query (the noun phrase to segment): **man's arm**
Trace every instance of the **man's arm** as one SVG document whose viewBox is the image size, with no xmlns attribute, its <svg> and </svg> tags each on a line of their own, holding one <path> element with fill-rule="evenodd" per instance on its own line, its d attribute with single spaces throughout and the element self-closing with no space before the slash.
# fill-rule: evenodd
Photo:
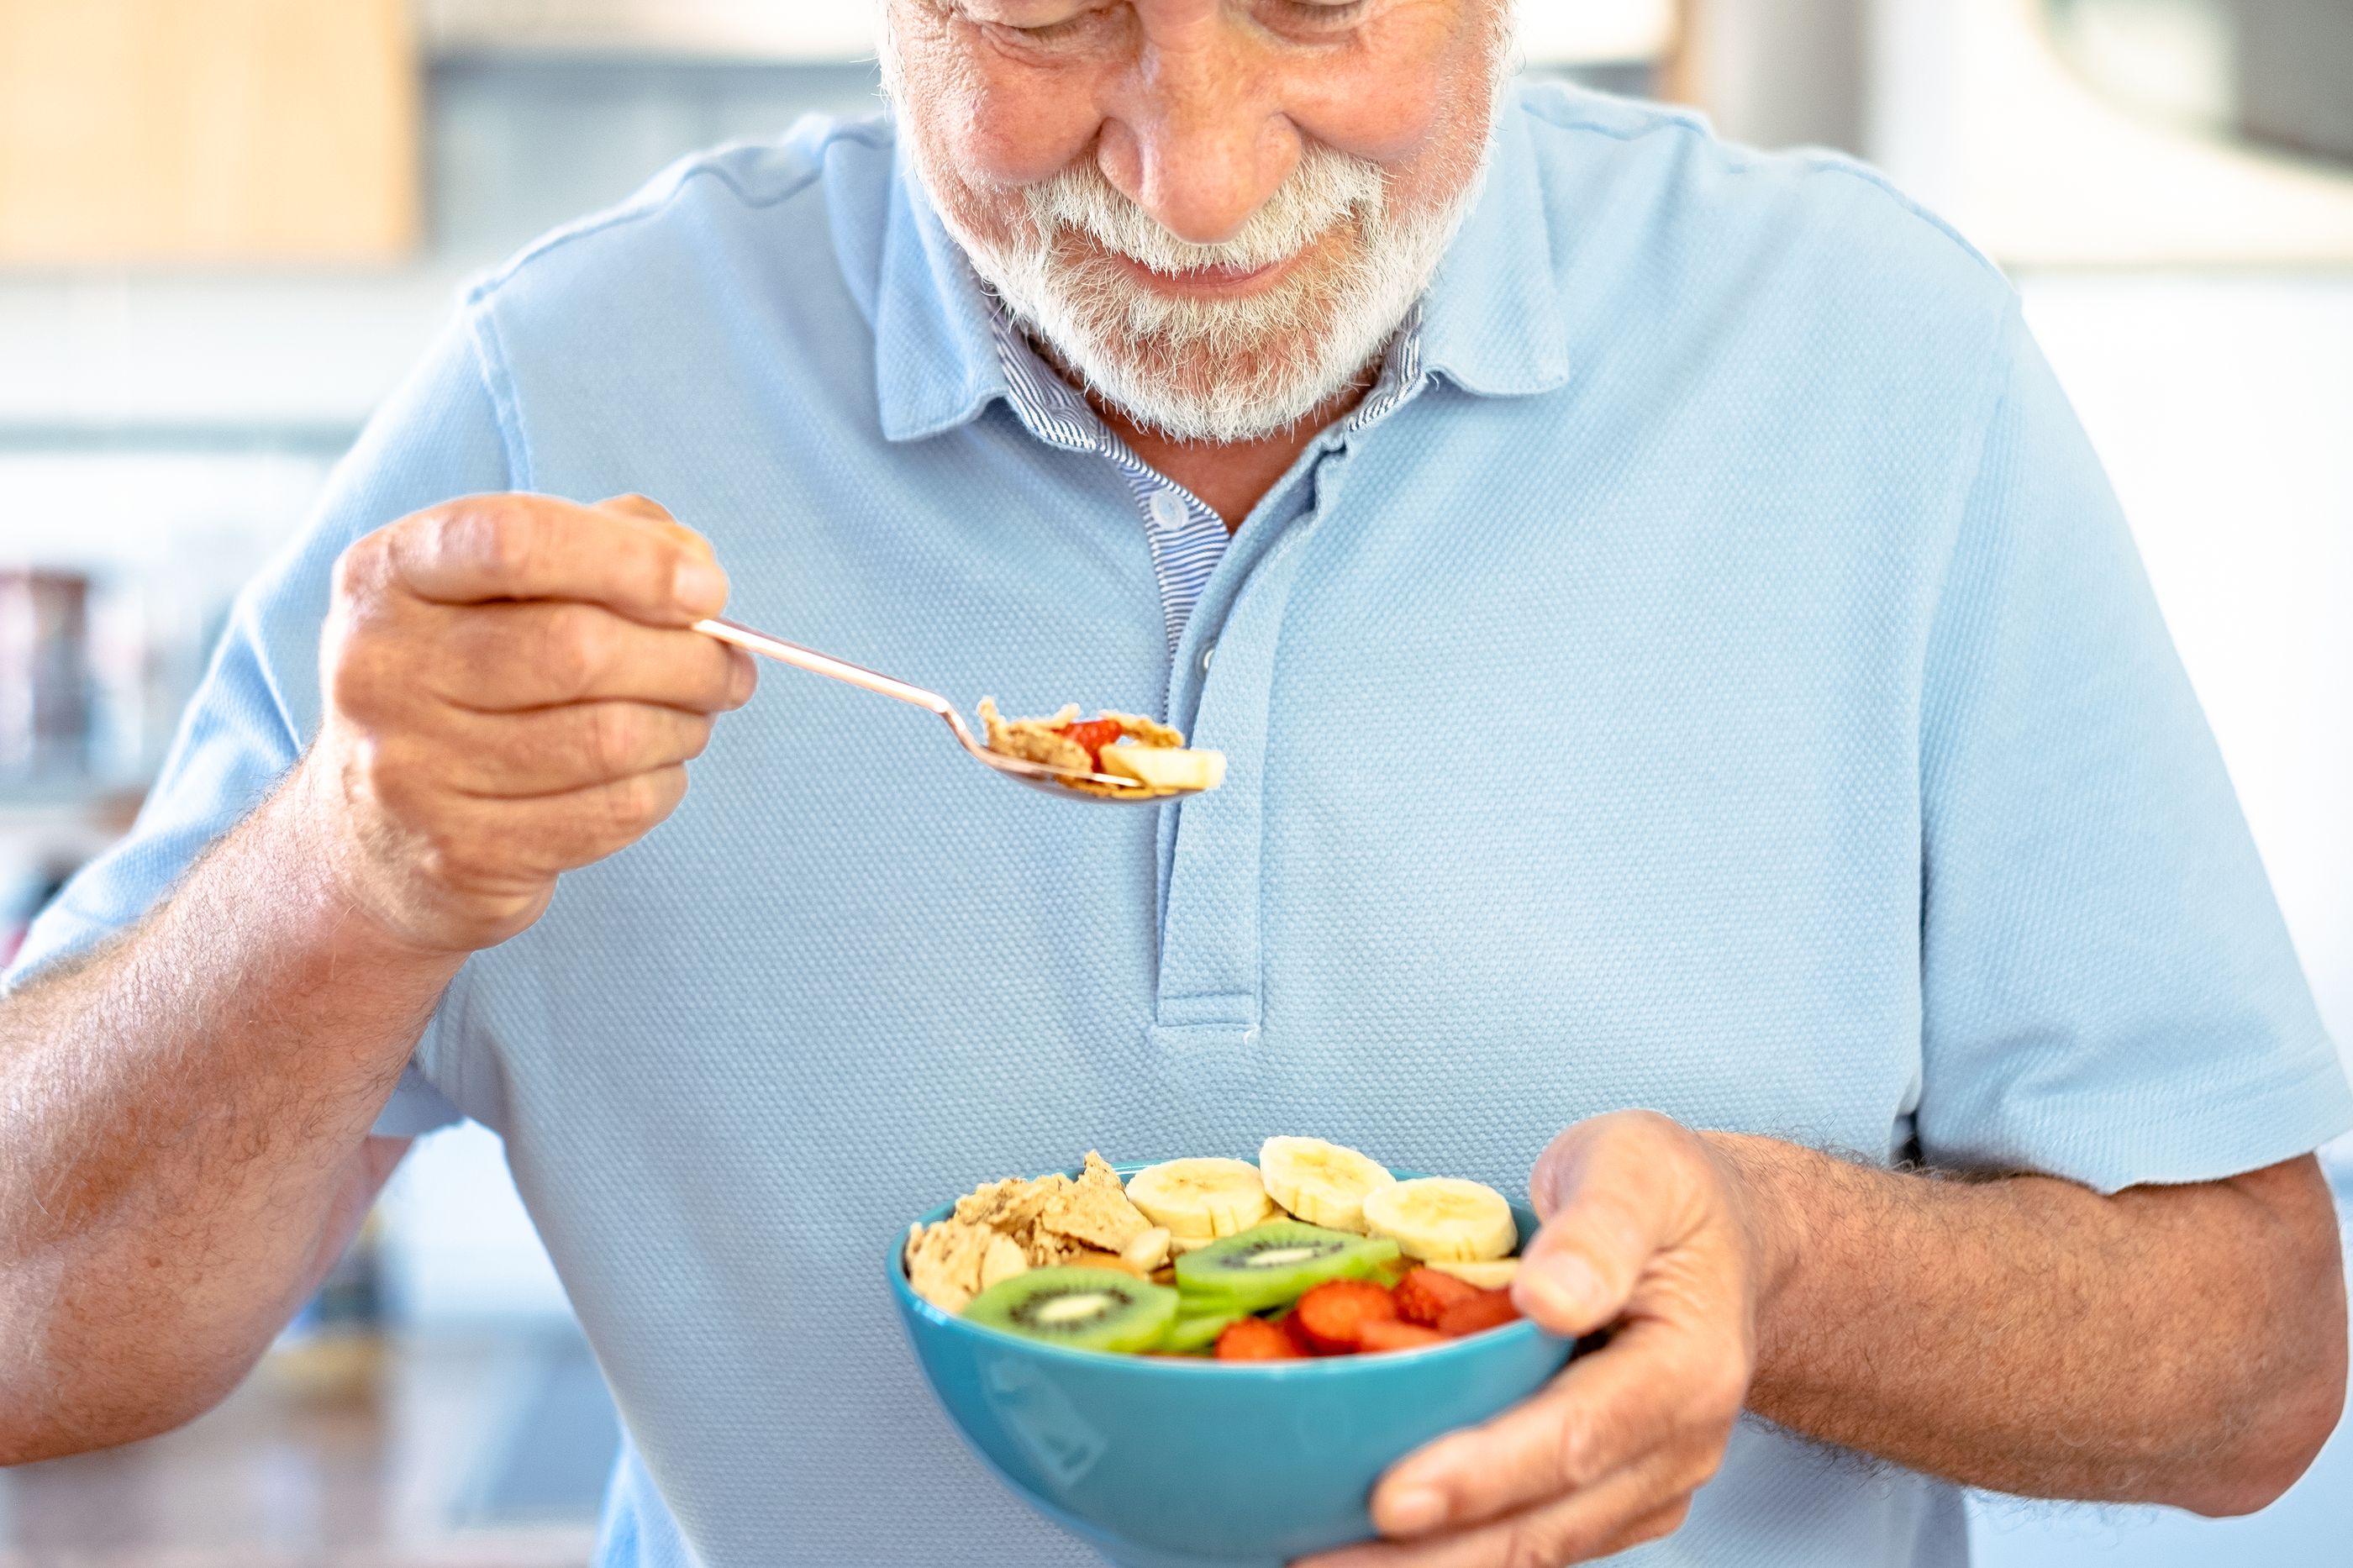
<svg viewBox="0 0 2353 1568">
<path fill-rule="evenodd" d="M 1608 1345 L 1574 1363 L 1545 1394 L 1483 1427 L 1441 1439 L 1392 1470 L 1375 1495 L 1374 1519 L 1394 1542 L 1315 1559 L 1317 1568 L 1500 1568 L 1580 1562 L 1672 1532 L 1716 1467 L 1743 1405 L 1788 1427 L 1960 1483 L 2035 1496 L 2162 1502 L 2220 1514 L 2262 1508 L 2300 1476 L 2334 1427 L 2346 1382 L 2345 1293 L 2334 1211 L 2316 1163 L 2307 1157 L 2227 1181 L 2099 1194 L 2036 1175 L 1967 1183 L 1870 1170 L 1767 1139 L 1699 1134 L 1639 1111 L 1599 1118 L 1564 1133 L 1540 1161 L 1532 1189 L 1546 1222 L 1514 1286 L 1523 1310 L 1562 1335 L 1611 1329 Z"/>
<path fill-rule="evenodd" d="M 1974 1487 L 2041 1497 L 2166 1503 L 2216 1516 L 2263 1508 L 2302 1474 L 2337 1424 L 2346 1385 L 2346 1300 L 2336 1215 L 2327 1181 L 2310 1155 L 2220 1182 L 2130 1188 L 2106 1198 L 2072 1183 L 2031 1175 L 1964 1184 L 1869 1170 L 1763 1139 L 1714 1138 L 1781 1233 L 1765 1275 L 1779 1281 L 1760 1315 L 1751 1409 L 1790 1428 Z"/>
<path fill-rule="evenodd" d="M 344 555 L 322 644 L 325 718 L 316 743 L 268 802 L 192 869 L 161 909 L 86 962 L 0 1002 L 0 1465 L 134 1440 L 206 1410 L 241 1378 L 331 1262 L 398 1155 L 398 1144 L 367 1136 L 444 989 L 468 953 L 501 942 L 537 920 L 562 872 L 616 853 L 662 821 L 684 793 L 684 766 L 707 742 L 713 715 L 746 701 L 754 682 L 749 659 L 687 628 L 724 604 L 726 586 L 702 542 L 636 498 L 591 510 L 530 496 L 456 501 L 371 535 Z"/>
<path fill-rule="evenodd" d="M 230 1391 L 320 1279 L 397 1159 L 399 1145 L 375 1146 L 366 1136 L 459 959 L 396 952 L 343 910 L 307 847 L 297 789 L 283 790 L 194 869 L 174 897 L 129 936 L 73 972 L 34 986 L 0 1005 L 0 1465 L 133 1441 L 184 1423 Z"/>
</svg>

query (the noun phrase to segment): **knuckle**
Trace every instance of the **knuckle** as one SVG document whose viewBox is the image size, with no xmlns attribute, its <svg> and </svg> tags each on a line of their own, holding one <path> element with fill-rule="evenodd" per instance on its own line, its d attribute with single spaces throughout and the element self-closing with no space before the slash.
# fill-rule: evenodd
<svg viewBox="0 0 2353 1568">
<path fill-rule="evenodd" d="M 1504 1526 L 1499 1552 L 1500 1568 L 1562 1568 L 1574 1556 L 1567 1545 L 1557 1538 L 1556 1532 L 1543 1526 L 1534 1520 L 1515 1520 Z"/>
<path fill-rule="evenodd" d="M 636 771 L 647 750 L 646 723 L 634 710 L 621 703 L 605 703 L 588 710 L 588 762 L 602 776 L 619 777 Z"/>
<path fill-rule="evenodd" d="M 688 559 L 688 552 L 674 542 L 667 541 L 649 541 L 635 552 L 635 596 L 646 605 L 665 605 L 671 602 L 678 572 Z"/>
<path fill-rule="evenodd" d="M 684 722 L 680 732 L 680 751 L 682 760 L 691 761 L 698 759 L 705 754 L 712 738 L 714 728 L 712 721 L 707 717 L 699 717 Z"/>
<path fill-rule="evenodd" d="M 564 698 L 575 698 L 586 694 L 598 679 L 605 661 L 607 636 L 601 614 L 586 606 L 559 606 L 546 617 L 540 658 L 543 672 Z"/>
<path fill-rule="evenodd" d="M 651 776 L 640 774 L 622 781 L 610 787 L 607 793 L 608 826 L 617 834 L 626 838 L 633 838 L 651 828 L 658 817 L 659 803 L 656 782 Z"/>
<path fill-rule="evenodd" d="M 641 492 L 630 491 L 617 496 L 607 505 L 613 509 L 634 513 L 653 520 L 670 521 L 675 520 L 668 508 Z"/>
<path fill-rule="evenodd" d="M 1566 1489 L 1580 1489 L 1599 1479 L 1600 1436 L 1592 1421 L 1563 1420 L 1556 1428 L 1552 1462 L 1554 1477 Z"/>
<path fill-rule="evenodd" d="M 470 508 L 455 516 L 459 542 L 491 574 L 501 582 L 527 581 L 538 558 L 539 534 L 536 514 L 527 508 L 504 501 Z"/>
<path fill-rule="evenodd" d="M 1635 1108 L 1615 1113 L 1611 1120 L 1630 1133 L 1647 1137 L 1679 1136 L 1683 1131 L 1680 1124 L 1663 1113 L 1650 1109 Z"/>
<path fill-rule="evenodd" d="M 749 657 L 708 638 L 697 637 L 697 641 L 709 645 L 707 648 L 697 648 L 693 685 L 699 706 L 710 711 L 738 707 L 747 701 L 757 682 L 757 672 Z"/>
</svg>

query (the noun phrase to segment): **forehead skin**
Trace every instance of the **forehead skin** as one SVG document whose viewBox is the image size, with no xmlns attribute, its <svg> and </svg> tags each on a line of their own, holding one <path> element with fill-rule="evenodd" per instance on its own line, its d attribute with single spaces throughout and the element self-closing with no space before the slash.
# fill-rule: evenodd
<svg viewBox="0 0 2353 1568">
<path fill-rule="evenodd" d="M 1206 242 L 1228 237 L 1291 173 L 1308 142 L 1382 164 L 1401 205 L 1441 198 L 1460 185 L 1483 141 L 1492 68 L 1510 0 L 1366 0 L 1354 7 L 1321 8 L 1303 0 L 888 0 L 905 98 L 900 110 L 933 166 L 977 189 L 1033 184 L 1090 153 L 1108 179 L 1179 236 Z"/>
</svg>

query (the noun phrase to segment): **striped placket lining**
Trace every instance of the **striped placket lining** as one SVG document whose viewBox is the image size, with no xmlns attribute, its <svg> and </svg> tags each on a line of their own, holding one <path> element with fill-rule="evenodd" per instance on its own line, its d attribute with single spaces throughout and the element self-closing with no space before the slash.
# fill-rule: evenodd
<svg viewBox="0 0 2353 1568">
<path fill-rule="evenodd" d="M 1151 550 L 1164 612 L 1167 647 L 1172 658 L 1201 593 L 1225 553 L 1230 537 L 1222 518 L 1189 490 L 1152 468 L 1094 413 L 1082 395 L 1043 362 L 1001 306 L 990 311 L 991 327 L 1009 405 L 1030 435 L 1058 447 L 1099 456 L 1111 461 L 1126 480 Z M 1369 429 L 1408 400 L 1422 382 L 1421 308 L 1417 304 L 1392 342 L 1375 387 L 1350 417 L 1321 438 L 1326 446 Z"/>
</svg>

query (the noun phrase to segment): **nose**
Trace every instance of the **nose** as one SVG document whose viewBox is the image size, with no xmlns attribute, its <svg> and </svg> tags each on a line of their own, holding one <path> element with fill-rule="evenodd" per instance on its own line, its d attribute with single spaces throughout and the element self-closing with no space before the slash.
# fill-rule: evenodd
<svg viewBox="0 0 2353 1568">
<path fill-rule="evenodd" d="M 1189 32 L 1176 30 L 1148 41 L 1118 110 L 1105 119 L 1098 157 L 1105 177 L 1172 233 L 1191 243 L 1214 244 L 1231 238 L 1295 170 L 1302 152 L 1299 132 L 1282 112 L 1273 76 L 1232 35 L 1232 23 L 1220 17 Z"/>
</svg>

